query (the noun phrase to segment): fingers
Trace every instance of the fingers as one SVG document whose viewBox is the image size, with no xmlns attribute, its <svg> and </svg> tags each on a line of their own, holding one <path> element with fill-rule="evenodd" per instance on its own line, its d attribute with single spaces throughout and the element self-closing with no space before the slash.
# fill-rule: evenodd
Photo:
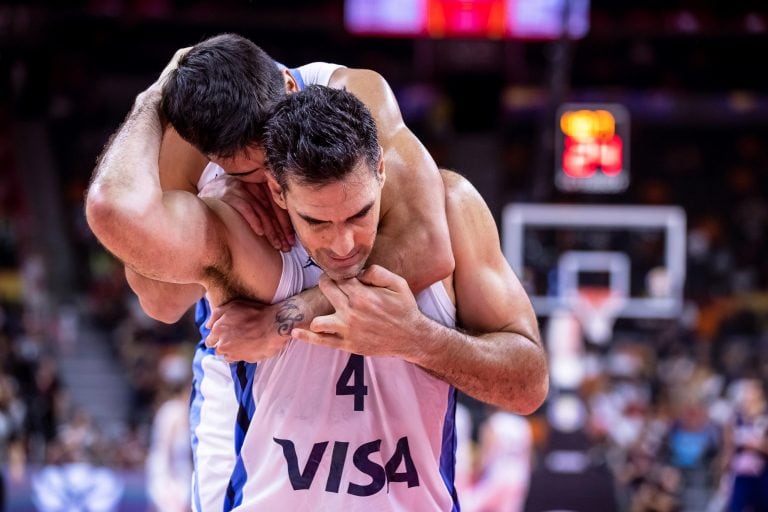
<svg viewBox="0 0 768 512">
<path fill-rule="evenodd" d="M 209 334 L 205 339 L 205 343 L 206 347 L 210 349 L 214 349 L 216 355 L 228 362 L 232 362 L 232 356 L 229 352 L 228 348 L 230 344 L 222 340 L 213 334 Z"/>
<path fill-rule="evenodd" d="M 253 232 L 259 236 L 266 236 L 264 225 L 257 211 L 251 202 L 242 199 L 238 197 L 233 196 L 229 198 L 225 198 L 226 202 L 244 218 Z"/>
<path fill-rule="evenodd" d="M 250 187 L 242 191 L 243 197 L 237 194 L 236 189 L 230 190 L 221 198 L 242 216 L 255 234 L 265 237 L 270 244 L 278 250 L 289 250 L 290 246 L 282 237 L 275 220 L 268 198 L 259 187 Z"/>
<path fill-rule="evenodd" d="M 215 347 L 221 344 L 227 330 L 227 326 L 222 324 L 222 322 L 226 324 L 226 314 L 230 309 L 226 304 L 213 309 L 209 318 L 205 325 L 205 327 L 209 329 L 209 333 L 205 340 L 205 343 L 208 348 Z"/>
<path fill-rule="evenodd" d="M 215 324 L 224 314 L 226 309 L 222 307 L 218 307 L 213 309 L 209 318 L 205 325 L 208 330 L 212 329 Z"/>
<path fill-rule="evenodd" d="M 236 178 L 222 176 L 206 184 L 199 193 L 200 197 L 212 198 L 224 201 L 241 215 L 255 234 L 266 238 L 269 243 L 277 250 L 288 251 L 293 243 L 290 221 L 285 211 L 275 205 L 266 183 L 256 183 L 244 182 Z M 291 235 L 291 240 L 284 234 L 287 230 Z"/>
<path fill-rule="evenodd" d="M 192 47 L 185 47 L 177 50 L 172 58 L 166 66 L 162 71 L 156 83 L 161 86 L 165 83 L 170 72 L 177 68 L 179 62 L 184 55 L 186 55 Z"/>
<path fill-rule="evenodd" d="M 282 235 L 286 240 L 289 245 L 288 250 L 290 250 L 290 246 L 295 245 L 295 233 L 287 211 L 275 203 L 270 194 L 269 195 L 274 215 Z"/>
<path fill-rule="evenodd" d="M 251 205 L 254 211 L 259 218 L 264 235 L 275 249 L 285 251 L 290 250 L 290 246 L 287 240 L 282 233 L 282 228 L 275 216 L 275 212 L 270 194 L 265 184 L 260 184 L 257 186 L 249 186 L 248 188 L 255 200 Z"/>
<path fill-rule="evenodd" d="M 362 272 L 358 277 L 359 281 L 367 285 L 381 288 L 385 288 L 395 292 L 400 292 L 408 287 L 407 282 L 400 276 L 378 265 L 371 265 Z"/>
<path fill-rule="evenodd" d="M 254 200 L 249 204 L 254 213 L 258 216 L 260 224 L 263 230 L 263 235 L 270 243 L 274 247 L 279 250 L 283 247 L 283 243 L 278 232 L 275 228 L 272 216 L 272 210 L 269 198 L 261 187 L 248 187 Z"/>
<path fill-rule="evenodd" d="M 371 295 L 366 289 L 366 285 L 364 284 L 356 278 L 351 278 L 341 281 L 335 281 L 334 283 L 346 297 L 346 303 L 348 308 L 358 308 L 370 300 Z"/>
<path fill-rule="evenodd" d="M 214 332 L 209 332 L 208 336 L 204 339 L 205 346 L 208 348 L 213 348 L 218 350 L 221 344 L 221 341 L 218 335 L 213 333 Z"/>
<path fill-rule="evenodd" d="M 294 328 L 291 332 L 291 337 L 298 341 L 314 345 L 334 347 L 338 348 L 340 344 L 340 340 L 337 336 L 330 334 L 313 332 L 309 330 L 298 328 Z"/>
<path fill-rule="evenodd" d="M 343 334 L 342 331 L 345 327 L 336 314 L 326 315 L 315 317 L 310 324 L 310 330 L 315 333 L 335 334 L 333 335 Z"/>
<path fill-rule="evenodd" d="M 339 284 L 330 279 L 325 275 L 323 275 L 318 284 L 321 291 L 329 301 L 336 311 L 342 310 L 349 307 L 349 297 L 339 288 Z"/>
</svg>

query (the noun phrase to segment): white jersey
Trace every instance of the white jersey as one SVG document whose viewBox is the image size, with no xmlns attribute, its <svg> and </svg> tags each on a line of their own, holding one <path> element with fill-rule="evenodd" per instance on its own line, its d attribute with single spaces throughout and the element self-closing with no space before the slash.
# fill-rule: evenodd
<svg viewBox="0 0 768 512">
<path fill-rule="evenodd" d="M 199 420 L 192 427 L 197 439 L 206 441 L 197 445 L 196 510 L 240 510 L 449 511 L 457 507 L 453 483 L 455 460 L 455 389 L 412 364 L 393 357 L 365 357 L 326 347 L 320 347 L 290 340 L 278 355 L 256 364 L 227 364 L 210 351 L 195 361 L 196 375 L 201 375 L 200 394 L 193 401 L 193 417 L 198 410 Z M 298 243 L 289 253 L 283 253 L 283 274 L 273 301 L 280 301 L 316 284 L 322 271 L 312 263 L 303 247 Z M 436 283 L 416 298 L 422 313 L 450 327 L 455 324 L 455 308 L 441 283 Z"/>
<path fill-rule="evenodd" d="M 290 341 L 279 355 L 257 364 L 224 362 L 200 341 L 196 350 L 190 416 L 195 473 L 193 480 L 193 509 L 199 512 L 241 510 L 359 510 L 450 511 L 458 508 L 454 486 L 455 434 L 454 422 L 455 390 L 411 364 L 392 358 L 368 358 L 336 350 Z M 280 301 L 316 284 L 321 271 L 311 263 L 303 248 L 299 245 L 283 256 L 283 274 L 273 302 Z M 424 313 L 445 325 L 454 325 L 456 310 L 439 282 L 418 296 L 418 304 Z M 292 71 L 301 89 L 310 84 L 328 85 L 331 74 L 341 65 L 313 63 Z M 204 299 L 198 305 L 196 320 L 204 340 L 209 331 L 204 326 L 211 309 Z M 224 170 L 210 162 L 200 179 L 198 189 Z"/>
<path fill-rule="evenodd" d="M 335 71 L 343 66 L 335 64 L 323 62 L 314 62 L 299 67 L 294 71 L 298 71 L 298 75 L 303 82 L 304 86 L 309 85 L 321 85 L 328 86 L 332 75 Z M 297 77 L 295 73 L 293 77 Z"/>
</svg>

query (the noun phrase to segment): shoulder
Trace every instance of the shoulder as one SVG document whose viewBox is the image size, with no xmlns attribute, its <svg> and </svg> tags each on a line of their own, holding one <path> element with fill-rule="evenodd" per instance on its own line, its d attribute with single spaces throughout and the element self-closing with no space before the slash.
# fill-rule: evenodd
<svg viewBox="0 0 768 512">
<path fill-rule="evenodd" d="M 447 199 L 460 200 L 460 199 L 472 196 L 480 197 L 479 193 L 471 183 L 469 180 L 457 172 L 445 169 L 440 169 L 440 173 L 444 183 Z"/>
<path fill-rule="evenodd" d="M 460 264 L 460 260 L 467 264 L 474 264 L 483 261 L 499 263 L 499 253 L 500 241 L 498 231 L 494 218 L 487 204 L 481 195 L 468 179 L 455 172 L 441 169 L 441 176 L 443 180 L 445 191 L 445 206 L 452 247 L 458 268 Z"/>
<path fill-rule="evenodd" d="M 482 210 L 487 210 L 487 206 L 481 195 L 468 179 L 456 172 L 444 169 L 440 169 L 441 176 L 444 184 L 446 199 L 446 210 L 449 217 L 449 223 L 451 215 L 457 220 L 466 220 L 464 215 L 457 215 L 461 213 L 465 214 L 474 211 L 481 214 Z"/>
<path fill-rule="evenodd" d="M 377 72 L 369 69 L 357 68 L 338 67 L 334 70 L 329 82 L 329 86 L 337 88 L 348 87 L 351 85 L 366 85 L 370 87 L 389 88 L 388 84 L 384 77 Z"/>
</svg>

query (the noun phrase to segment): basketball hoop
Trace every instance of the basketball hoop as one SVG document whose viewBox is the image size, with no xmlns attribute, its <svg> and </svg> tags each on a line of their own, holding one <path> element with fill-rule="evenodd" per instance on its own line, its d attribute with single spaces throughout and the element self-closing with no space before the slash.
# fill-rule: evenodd
<svg viewBox="0 0 768 512">
<path fill-rule="evenodd" d="M 610 288 L 606 287 L 577 287 L 566 299 L 567 304 L 581 325 L 586 338 L 593 343 L 603 345 L 610 341 L 616 317 L 624 307 L 626 298 Z"/>
</svg>

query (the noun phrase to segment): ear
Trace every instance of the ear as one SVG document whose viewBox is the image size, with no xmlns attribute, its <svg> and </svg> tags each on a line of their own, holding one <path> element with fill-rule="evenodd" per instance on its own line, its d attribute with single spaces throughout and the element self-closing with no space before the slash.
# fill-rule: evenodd
<svg viewBox="0 0 768 512">
<path fill-rule="evenodd" d="M 290 94 L 298 91 L 299 89 L 298 85 L 296 81 L 288 69 L 283 69 L 282 71 L 283 77 L 286 93 Z"/>
<path fill-rule="evenodd" d="M 287 206 L 283 192 L 282 188 L 277 182 L 270 171 L 265 173 L 268 186 L 274 202 L 283 209 L 287 210 Z"/>
<path fill-rule="evenodd" d="M 380 186 L 383 187 L 386 179 L 386 174 L 384 162 L 383 151 L 383 147 L 379 146 L 380 152 L 378 168 L 377 170 L 379 177 Z"/>
</svg>

